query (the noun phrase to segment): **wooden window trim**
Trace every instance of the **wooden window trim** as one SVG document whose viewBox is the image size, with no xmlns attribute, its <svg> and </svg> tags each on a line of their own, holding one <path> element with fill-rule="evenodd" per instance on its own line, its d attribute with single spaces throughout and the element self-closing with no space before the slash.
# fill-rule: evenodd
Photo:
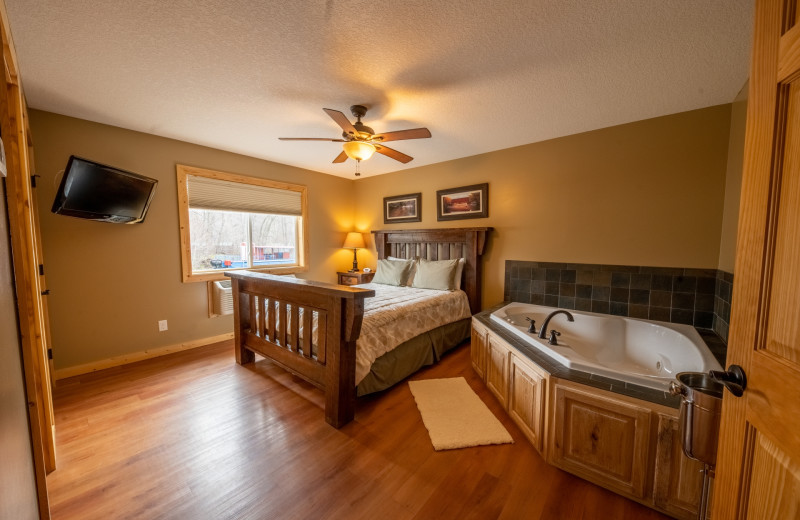
<svg viewBox="0 0 800 520">
<path fill-rule="evenodd" d="M 184 283 L 193 282 L 207 282 L 227 279 L 223 273 L 234 270 L 245 270 L 262 272 L 272 274 L 288 274 L 304 272 L 308 271 L 309 247 L 308 243 L 307 186 L 292 184 L 260 178 L 206 169 L 178 164 L 176 167 L 177 179 L 182 280 Z M 301 193 L 301 210 L 302 214 L 299 222 L 297 252 L 297 264 L 290 266 L 241 268 L 198 273 L 192 273 L 189 215 L 189 202 L 187 188 L 187 175 L 198 176 L 227 181 L 279 189 L 295 191 Z"/>
</svg>

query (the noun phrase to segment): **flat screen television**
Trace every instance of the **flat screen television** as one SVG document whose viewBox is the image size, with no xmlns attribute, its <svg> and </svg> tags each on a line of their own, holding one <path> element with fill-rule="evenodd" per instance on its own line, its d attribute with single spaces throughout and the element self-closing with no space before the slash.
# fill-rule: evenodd
<svg viewBox="0 0 800 520">
<path fill-rule="evenodd" d="M 133 224 L 143 221 L 155 192 L 157 180 L 72 155 L 69 159 L 52 208 L 53 213 L 92 220 L 116 223 Z"/>
</svg>

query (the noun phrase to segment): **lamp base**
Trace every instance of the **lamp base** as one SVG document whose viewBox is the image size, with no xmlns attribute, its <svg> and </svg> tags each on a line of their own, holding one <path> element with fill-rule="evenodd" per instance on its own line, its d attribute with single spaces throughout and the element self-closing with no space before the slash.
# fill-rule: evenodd
<svg viewBox="0 0 800 520">
<path fill-rule="evenodd" d="M 347 272 L 357 272 L 359 271 L 357 261 L 357 249 L 353 249 L 354 254 L 353 261 L 353 268 Z"/>
</svg>

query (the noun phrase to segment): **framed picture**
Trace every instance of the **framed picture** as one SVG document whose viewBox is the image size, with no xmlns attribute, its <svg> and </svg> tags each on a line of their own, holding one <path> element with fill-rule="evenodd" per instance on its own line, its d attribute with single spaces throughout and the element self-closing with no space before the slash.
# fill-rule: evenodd
<svg viewBox="0 0 800 520">
<path fill-rule="evenodd" d="M 488 217 L 488 183 L 480 184 L 437 191 L 437 221 L 443 221 L 476 218 L 484 218 Z"/>
<path fill-rule="evenodd" d="M 401 195 L 384 198 L 384 224 L 394 223 L 417 222 L 421 222 L 421 193 L 415 193 L 413 194 Z"/>
</svg>

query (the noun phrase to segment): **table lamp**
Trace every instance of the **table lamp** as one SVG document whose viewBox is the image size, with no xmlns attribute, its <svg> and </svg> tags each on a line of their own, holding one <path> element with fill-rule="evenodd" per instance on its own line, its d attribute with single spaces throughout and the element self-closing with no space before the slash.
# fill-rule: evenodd
<svg viewBox="0 0 800 520">
<path fill-rule="evenodd" d="M 346 238 L 342 247 L 347 248 L 353 249 L 353 268 L 348 272 L 358 272 L 357 255 L 357 249 L 361 248 L 365 248 L 365 242 L 362 233 L 358 232 L 349 232 L 346 237 Z"/>
</svg>

